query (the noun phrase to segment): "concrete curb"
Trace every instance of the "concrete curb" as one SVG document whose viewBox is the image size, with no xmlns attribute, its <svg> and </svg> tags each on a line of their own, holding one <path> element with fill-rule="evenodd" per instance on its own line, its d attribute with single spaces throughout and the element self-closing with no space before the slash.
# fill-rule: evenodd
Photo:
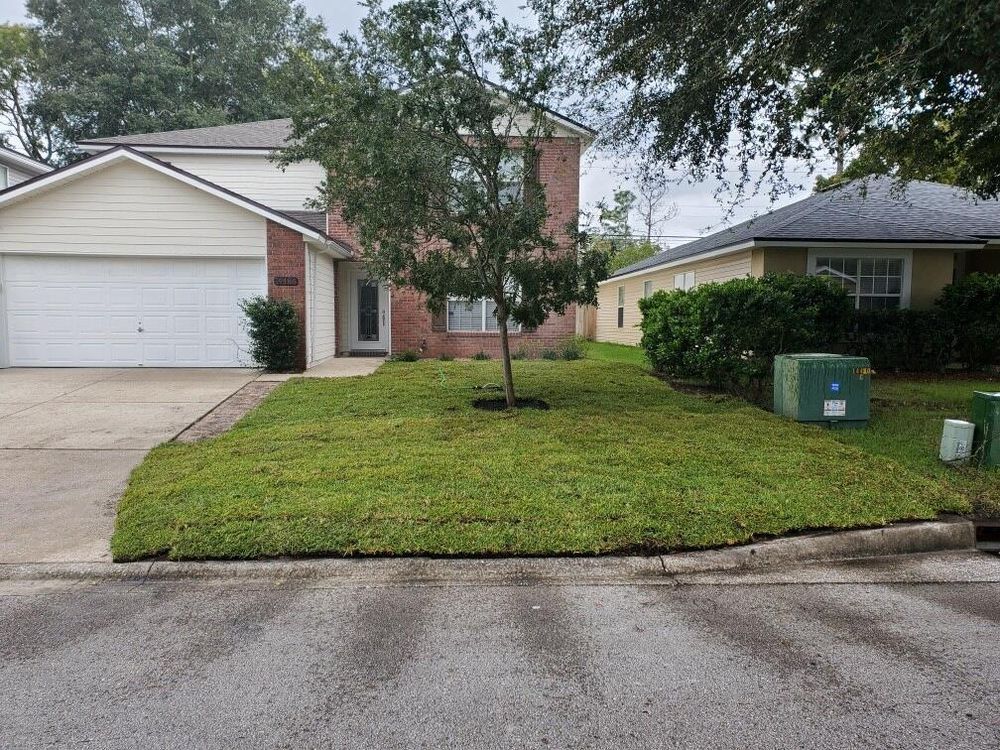
<svg viewBox="0 0 1000 750">
<path fill-rule="evenodd" d="M 141 583 L 148 581 L 241 581 L 280 582 L 296 580 L 365 585 L 438 584 L 457 583 L 487 585 L 548 582 L 581 584 L 604 583 L 672 583 L 673 577 L 697 573 L 748 570 L 799 563 L 831 561 L 974 548 L 974 526 L 969 520 L 958 519 L 902 524 L 882 528 L 826 533 L 777 539 L 738 547 L 668 555 L 632 556 L 473 559 L 421 558 L 372 558 L 239 561 L 104 563 L 13 563 L 0 565 L 0 581 L 54 580 L 109 581 Z"/>
</svg>

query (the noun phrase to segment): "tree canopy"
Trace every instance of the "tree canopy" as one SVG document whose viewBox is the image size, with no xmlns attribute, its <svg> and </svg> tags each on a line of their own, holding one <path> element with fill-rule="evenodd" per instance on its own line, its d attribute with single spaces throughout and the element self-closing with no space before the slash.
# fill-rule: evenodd
<svg viewBox="0 0 1000 750">
<path fill-rule="evenodd" d="M 27 111 L 18 113 L 4 100 L 2 114 L 29 122 L 54 137 L 55 160 L 71 155 L 76 140 L 143 132 L 205 126 L 287 116 L 298 93 L 304 70 L 324 57 L 329 47 L 325 26 L 292 0 L 113 0 L 27 0 L 29 25 L 22 28 L 22 55 L 0 61 L 0 68 L 9 79 L 19 76 L 28 100 L 20 103 Z M 21 140 L 22 147 L 38 159 L 48 155 Z M 4 95 L 12 89 L 5 83 Z"/>
<path fill-rule="evenodd" d="M 952 168 L 954 181 L 985 196 L 1000 194 L 1000 67 L 993 49 L 1000 30 L 1000 1 L 914 0 L 824 0 L 775 2 L 771 0 L 561 0 L 548 21 L 574 31 L 592 102 L 605 109 L 607 141 L 624 149 L 647 148 L 654 158 L 687 170 L 697 180 L 711 175 L 740 191 L 766 185 L 774 193 L 787 187 L 786 163 L 791 159 L 815 160 L 830 155 L 841 158 L 853 148 L 876 144 L 879 158 L 868 165 L 907 180 Z M 550 0 L 536 0 L 539 8 L 552 8 Z"/>
<path fill-rule="evenodd" d="M 553 129 L 544 109 L 559 89 L 564 63 L 556 38 L 518 26 L 498 15 L 491 0 L 408 0 L 386 7 L 371 1 L 359 37 L 342 36 L 329 67 L 317 68 L 303 106 L 294 116 L 294 135 L 300 142 L 285 152 L 285 160 L 315 160 L 324 166 L 329 176 L 321 188 L 325 204 L 339 206 L 345 220 L 356 229 L 366 264 L 378 277 L 421 291 L 432 310 L 442 310 L 451 298 L 482 301 L 493 314 L 502 346 L 507 404 L 515 405 L 508 336 L 509 326 L 535 327 L 574 303 L 594 303 L 604 264 L 599 253 L 577 253 L 575 218 L 570 226 L 551 218 L 539 160 Z"/>
</svg>

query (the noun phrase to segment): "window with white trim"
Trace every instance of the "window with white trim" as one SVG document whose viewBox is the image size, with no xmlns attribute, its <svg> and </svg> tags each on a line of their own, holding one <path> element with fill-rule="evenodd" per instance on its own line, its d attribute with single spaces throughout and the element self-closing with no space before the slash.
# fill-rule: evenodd
<svg viewBox="0 0 1000 750">
<path fill-rule="evenodd" d="M 833 283 L 846 290 L 856 309 L 889 309 L 903 307 L 903 293 L 905 274 L 905 258 L 885 256 L 878 257 L 816 256 L 812 274 L 827 278 Z"/>
<path fill-rule="evenodd" d="M 496 303 L 491 299 L 464 300 L 460 299 L 449 299 L 447 310 L 447 329 L 451 332 L 496 332 L 500 329 L 496 316 Z M 508 329 L 512 331 L 520 331 L 520 326 L 509 322 Z"/>
<path fill-rule="evenodd" d="M 9 185 L 9 171 L 8 167 L 0 165 L 0 189 L 6 189 Z"/>
<path fill-rule="evenodd" d="M 674 290 L 692 290 L 696 285 L 696 275 L 694 271 L 679 273 L 674 275 Z"/>
<path fill-rule="evenodd" d="M 643 298 L 649 298 L 653 293 L 653 281 L 645 281 L 643 285 Z"/>
<path fill-rule="evenodd" d="M 624 328 L 624 294 L 625 286 L 617 286 L 617 328 Z"/>
</svg>

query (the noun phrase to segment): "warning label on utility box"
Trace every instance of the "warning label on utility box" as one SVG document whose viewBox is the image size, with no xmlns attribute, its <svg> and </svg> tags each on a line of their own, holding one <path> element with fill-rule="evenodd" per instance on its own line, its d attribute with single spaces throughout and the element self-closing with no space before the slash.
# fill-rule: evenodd
<svg viewBox="0 0 1000 750">
<path fill-rule="evenodd" d="M 824 400 L 823 415 L 825 417 L 842 417 L 846 416 L 846 400 Z"/>
</svg>

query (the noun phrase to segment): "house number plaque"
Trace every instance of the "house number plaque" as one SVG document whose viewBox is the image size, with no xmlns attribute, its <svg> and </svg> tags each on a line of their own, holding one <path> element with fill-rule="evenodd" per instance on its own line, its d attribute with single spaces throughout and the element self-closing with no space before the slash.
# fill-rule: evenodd
<svg viewBox="0 0 1000 750">
<path fill-rule="evenodd" d="M 273 281 L 276 286 L 297 286 L 299 282 L 298 277 L 294 276 L 276 276 Z"/>
</svg>

